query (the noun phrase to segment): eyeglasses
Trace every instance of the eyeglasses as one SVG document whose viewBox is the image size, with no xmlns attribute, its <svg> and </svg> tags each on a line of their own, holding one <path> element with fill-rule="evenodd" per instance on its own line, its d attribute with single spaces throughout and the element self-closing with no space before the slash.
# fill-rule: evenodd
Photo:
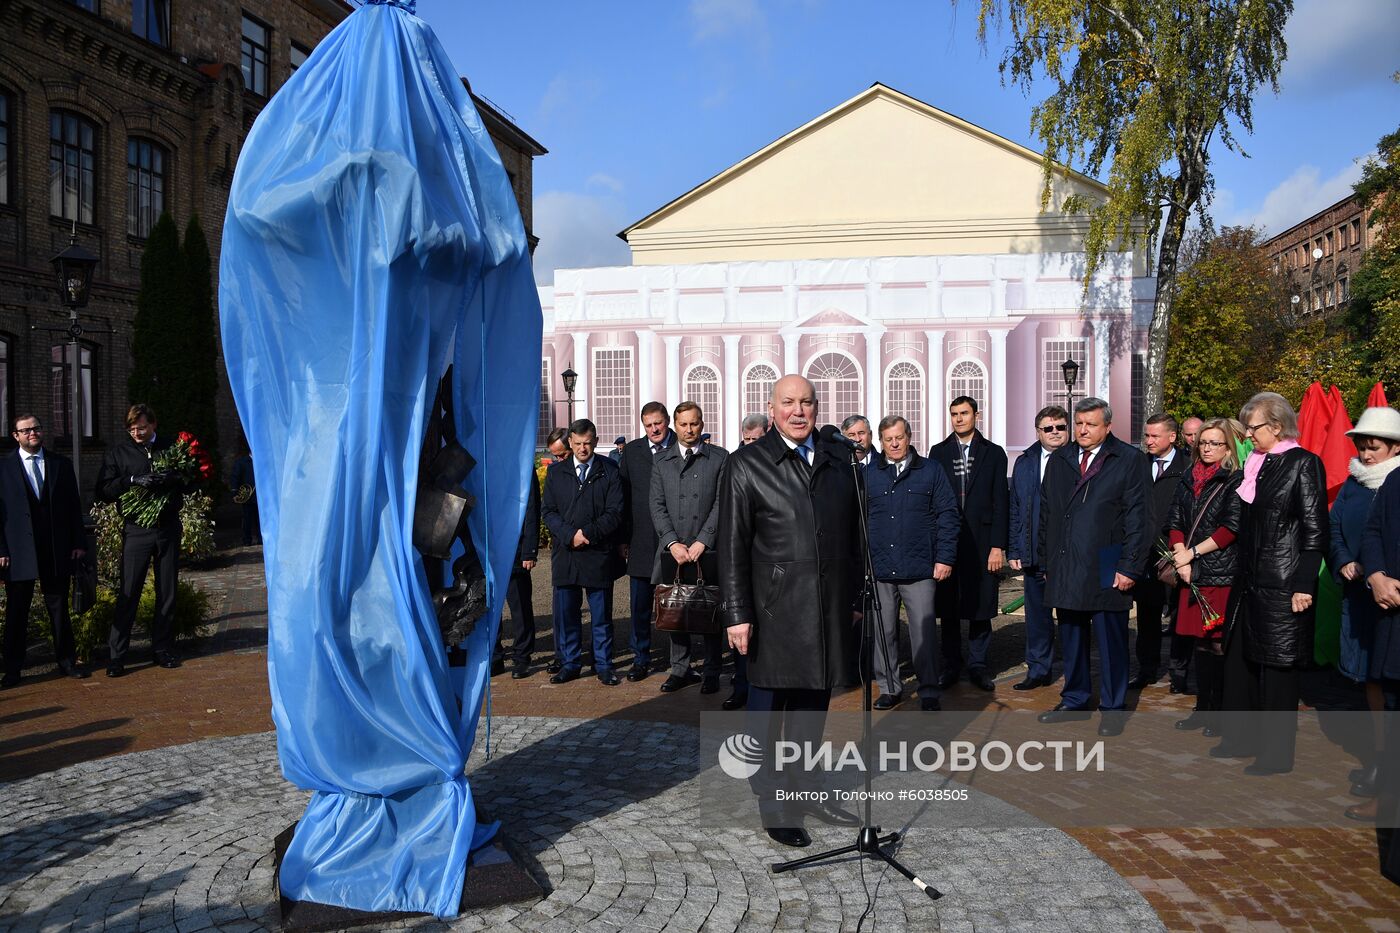
<svg viewBox="0 0 1400 933">
<path fill-rule="evenodd" d="M 1269 426 L 1269 422 L 1264 422 L 1257 424 L 1247 425 L 1245 429 L 1247 434 L 1251 434 L 1257 432 L 1258 430 Z"/>
<path fill-rule="evenodd" d="M 34 427 L 22 428 L 17 428 L 14 433 L 22 435 L 35 434 L 42 433 L 42 429 L 39 425 Z"/>
<path fill-rule="evenodd" d="M 1222 448 L 1226 446 L 1226 442 L 1202 440 L 1198 442 L 1201 448 Z"/>
<path fill-rule="evenodd" d="M 1047 425 L 1040 428 L 1043 433 L 1058 433 L 1065 432 L 1069 429 L 1067 424 L 1058 424 L 1054 425 Z"/>
</svg>

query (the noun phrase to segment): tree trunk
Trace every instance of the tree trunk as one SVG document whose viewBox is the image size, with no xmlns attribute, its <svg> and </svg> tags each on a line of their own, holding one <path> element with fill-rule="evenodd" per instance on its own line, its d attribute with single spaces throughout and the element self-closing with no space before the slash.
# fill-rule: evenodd
<svg viewBox="0 0 1400 933">
<path fill-rule="evenodd" d="M 1169 329 L 1179 255 L 1189 210 L 1173 199 L 1164 225 L 1158 264 L 1153 313 L 1149 331 L 1148 347 L 1144 379 L 1146 393 L 1143 403 L 1144 419 L 1163 410 L 1165 387 L 1165 367 L 1169 338 Z M 1193 413 L 1181 413 L 1183 417 Z"/>
</svg>

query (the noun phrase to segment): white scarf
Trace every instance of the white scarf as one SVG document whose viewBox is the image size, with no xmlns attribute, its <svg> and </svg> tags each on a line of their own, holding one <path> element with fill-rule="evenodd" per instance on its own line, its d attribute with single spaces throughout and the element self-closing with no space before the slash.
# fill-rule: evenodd
<svg viewBox="0 0 1400 933">
<path fill-rule="evenodd" d="M 1400 467 L 1400 456 L 1396 456 L 1371 466 L 1363 465 L 1358 458 L 1353 458 L 1349 464 L 1349 474 L 1366 488 L 1372 490 L 1379 489 L 1391 472 Z"/>
</svg>

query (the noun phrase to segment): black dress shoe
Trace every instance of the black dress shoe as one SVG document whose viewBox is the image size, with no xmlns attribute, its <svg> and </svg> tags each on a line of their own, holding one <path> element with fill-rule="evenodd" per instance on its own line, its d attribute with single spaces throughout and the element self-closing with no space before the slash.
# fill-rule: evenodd
<svg viewBox="0 0 1400 933">
<path fill-rule="evenodd" d="M 1244 745 L 1225 740 L 1208 751 L 1209 756 L 1215 758 L 1243 758 L 1254 757 L 1255 752 Z"/>
<path fill-rule="evenodd" d="M 938 684 L 941 689 L 946 690 L 957 684 L 960 678 L 960 671 L 948 671 L 943 673 L 939 677 Z"/>
<path fill-rule="evenodd" d="M 794 828 L 771 828 L 767 830 L 768 836 L 774 841 L 786 846 L 795 847 L 805 847 L 811 845 L 811 839 L 806 830 L 800 827 Z"/>
<path fill-rule="evenodd" d="M 1187 685 L 1183 683 L 1174 682 L 1170 684 L 1169 691 L 1171 695 L 1185 695 L 1189 693 Z"/>
<path fill-rule="evenodd" d="M 1207 724 L 1202 731 L 1202 736 L 1208 738 L 1214 738 L 1222 735 L 1221 731 L 1215 727 Z"/>
<path fill-rule="evenodd" d="M 1127 712 L 1114 710 L 1103 712 L 1097 732 L 1099 736 L 1108 737 L 1121 735 L 1127 722 Z"/>
<path fill-rule="evenodd" d="M 1150 676 L 1144 674 L 1140 674 L 1128 682 L 1127 688 L 1133 690 L 1141 690 L 1156 683 L 1158 679 L 1158 675 L 1154 674 Z"/>
<path fill-rule="evenodd" d="M 158 666 L 165 669 L 174 669 L 180 667 L 181 663 L 178 658 L 172 654 L 163 652 L 155 655 L 154 659 L 154 663 Z"/>
<path fill-rule="evenodd" d="M 873 702 L 873 708 L 877 710 L 888 710 L 892 709 L 900 703 L 902 699 L 902 694 L 883 694 Z"/>
<path fill-rule="evenodd" d="M 1191 731 L 1205 727 L 1207 723 L 1207 718 L 1199 711 L 1193 711 L 1191 715 L 1184 719 L 1176 721 L 1174 725 L 1175 729 L 1183 731 Z"/>
<path fill-rule="evenodd" d="M 550 678 L 550 684 L 564 684 L 579 678 L 580 672 L 577 670 L 562 669 L 557 673 Z"/>
<path fill-rule="evenodd" d="M 0 678 L 0 689 L 7 689 L 16 686 L 20 681 L 20 674 L 6 674 Z"/>
<path fill-rule="evenodd" d="M 829 825 L 846 826 L 858 826 L 862 823 L 859 817 L 848 811 L 830 804 L 818 802 L 819 803 L 805 804 L 800 808 L 802 813 Z"/>
<path fill-rule="evenodd" d="M 529 666 L 528 662 L 518 662 L 513 666 L 510 677 L 514 680 L 524 679 L 530 676 Z"/>
<path fill-rule="evenodd" d="M 719 692 L 719 680 L 718 676 L 703 676 L 699 693 L 704 694 L 713 694 Z"/>
<path fill-rule="evenodd" d="M 683 675 L 671 675 L 661 684 L 660 691 L 670 693 L 699 682 L 700 677 L 692 671 L 688 671 Z"/>
<path fill-rule="evenodd" d="M 106 669 L 106 676 L 110 678 L 116 678 L 124 676 L 126 672 L 123 662 L 113 662 L 108 665 Z"/>
<path fill-rule="evenodd" d="M 940 699 L 936 698 L 925 698 L 920 700 L 921 711 L 930 712 L 942 711 Z"/>
<path fill-rule="evenodd" d="M 1244 768 L 1244 774 L 1252 776 L 1263 776 L 1276 775 L 1290 773 L 1293 769 L 1292 765 L 1286 766 L 1273 765 L 1256 761 L 1256 762 Z"/>
<path fill-rule="evenodd" d="M 728 711 L 732 711 L 745 708 L 748 701 L 748 690 L 735 689 L 728 698 L 723 701 L 722 705 L 722 709 Z"/>
<path fill-rule="evenodd" d="M 1061 703 L 1051 710 L 1040 714 L 1037 718 L 1040 723 L 1050 724 L 1075 721 L 1088 721 L 1091 717 L 1091 711 L 1082 709 L 1071 709 Z"/>
<path fill-rule="evenodd" d="M 1049 677 L 1028 677 L 1014 685 L 1013 689 L 1019 691 L 1027 691 L 1051 685 L 1052 681 Z"/>
<path fill-rule="evenodd" d="M 614 671 L 609 670 L 597 673 L 597 678 L 604 686 L 616 686 L 620 684 L 621 680 Z"/>
<path fill-rule="evenodd" d="M 562 663 L 557 657 L 548 663 L 546 670 L 551 675 L 560 673 L 562 669 Z"/>
<path fill-rule="evenodd" d="M 1365 798 L 1372 798 L 1377 796 L 1376 783 L 1378 772 L 1378 765 L 1373 764 L 1362 773 L 1350 786 L 1350 793 L 1354 796 Z"/>
<path fill-rule="evenodd" d="M 982 690 L 990 692 L 995 690 L 995 683 L 992 677 L 983 670 L 974 669 L 970 671 L 969 676 L 970 683 Z"/>
<path fill-rule="evenodd" d="M 651 673 L 647 666 L 634 664 L 627 674 L 626 679 L 630 682 L 639 682 L 646 679 Z"/>
</svg>

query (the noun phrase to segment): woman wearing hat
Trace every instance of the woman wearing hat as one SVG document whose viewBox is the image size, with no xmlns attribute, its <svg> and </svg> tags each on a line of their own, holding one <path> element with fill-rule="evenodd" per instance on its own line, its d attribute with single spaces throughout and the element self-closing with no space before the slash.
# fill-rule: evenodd
<svg viewBox="0 0 1400 933">
<path fill-rule="evenodd" d="M 1368 706 L 1373 712 L 1374 731 L 1373 756 L 1351 787 L 1352 793 L 1372 800 L 1346 810 L 1346 816 L 1361 820 L 1375 820 L 1375 780 L 1382 735 L 1384 699 L 1379 672 L 1373 672 L 1371 658 L 1375 627 L 1379 609 L 1366 583 L 1368 572 L 1360 562 L 1361 542 L 1372 501 L 1388 475 L 1400 465 L 1400 412 L 1388 407 L 1366 408 L 1353 430 L 1349 431 L 1359 455 L 1349 463 L 1350 475 L 1342 487 L 1331 509 L 1331 541 L 1329 562 L 1343 589 L 1339 671 L 1353 682 L 1364 683 Z"/>
</svg>

